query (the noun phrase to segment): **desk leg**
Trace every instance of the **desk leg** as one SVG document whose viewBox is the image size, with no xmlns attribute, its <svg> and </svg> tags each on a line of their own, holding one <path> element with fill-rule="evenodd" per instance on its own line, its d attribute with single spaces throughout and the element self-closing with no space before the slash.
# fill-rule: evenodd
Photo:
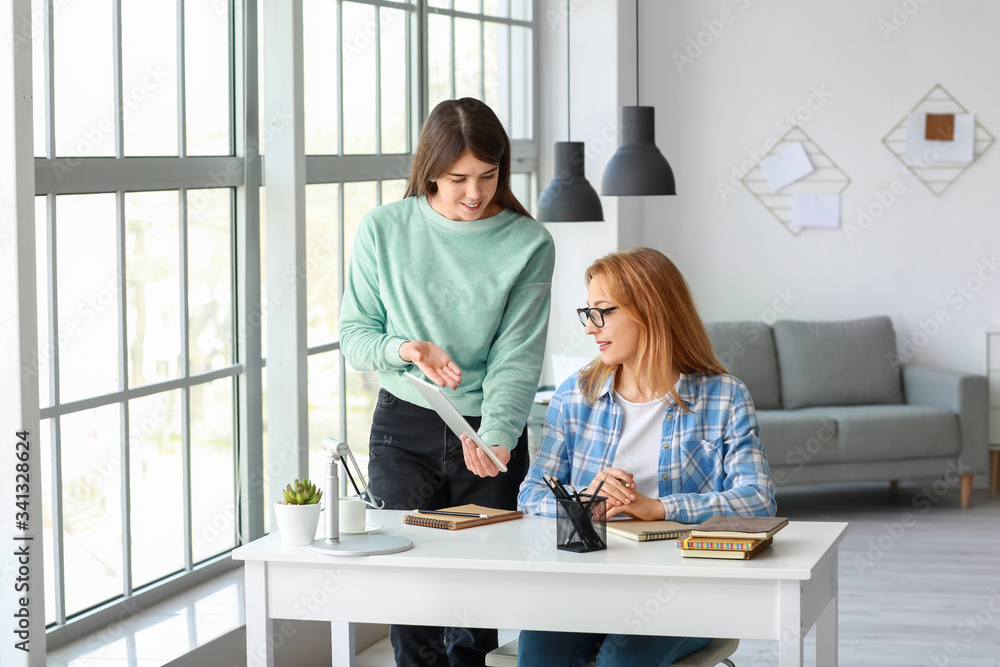
<svg viewBox="0 0 1000 667">
<path fill-rule="evenodd" d="M 817 620 L 816 625 L 816 667 L 836 667 L 838 663 L 838 600 L 835 595 L 829 602 Z"/>
<path fill-rule="evenodd" d="M 1000 482 L 1000 450 L 993 450 L 990 452 L 991 456 L 991 465 L 990 498 L 994 499 L 996 496 L 997 489 Z"/>
<path fill-rule="evenodd" d="M 274 667 L 273 637 L 272 620 L 268 617 L 267 602 L 267 576 L 266 563 L 259 561 L 246 561 L 244 565 L 245 570 L 246 622 L 247 665 L 262 665 L 266 667 Z"/>
<path fill-rule="evenodd" d="M 778 663 L 779 667 L 803 667 L 804 661 L 804 641 L 805 633 L 802 627 L 802 586 L 799 581 L 782 581 L 779 585 L 779 659 Z"/>
<path fill-rule="evenodd" d="M 331 622 L 331 635 L 332 657 L 333 667 L 355 667 L 355 631 L 354 624 L 349 622 Z"/>
</svg>

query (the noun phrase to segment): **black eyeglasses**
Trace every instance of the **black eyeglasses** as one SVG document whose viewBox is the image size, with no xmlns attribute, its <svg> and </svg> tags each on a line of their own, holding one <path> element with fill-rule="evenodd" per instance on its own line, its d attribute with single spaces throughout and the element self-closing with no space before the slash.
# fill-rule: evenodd
<svg viewBox="0 0 1000 667">
<path fill-rule="evenodd" d="M 605 326 L 605 316 L 609 313 L 617 309 L 619 307 L 611 307 L 607 308 L 577 308 L 578 317 L 585 327 L 589 321 L 599 328 Z"/>
</svg>

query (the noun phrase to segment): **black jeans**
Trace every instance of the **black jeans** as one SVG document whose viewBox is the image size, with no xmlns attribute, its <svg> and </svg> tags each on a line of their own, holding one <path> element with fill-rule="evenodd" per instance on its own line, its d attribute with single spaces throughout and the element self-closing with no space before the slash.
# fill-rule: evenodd
<svg viewBox="0 0 1000 667">
<path fill-rule="evenodd" d="M 433 411 L 407 402 L 382 389 L 374 413 L 369 446 L 369 484 L 376 499 L 384 500 L 387 509 L 434 509 L 470 503 L 501 509 L 515 509 L 518 490 L 527 470 L 527 430 L 523 431 L 507 465 L 508 471 L 491 478 L 481 478 L 466 469 L 461 441 Z M 430 667 L 436 665 L 455 667 L 483 667 L 486 653 L 498 647 L 496 629 L 477 629 L 390 625 L 390 635 L 397 667 Z M 465 417 L 473 428 L 479 428 L 481 417 Z"/>
</svg>

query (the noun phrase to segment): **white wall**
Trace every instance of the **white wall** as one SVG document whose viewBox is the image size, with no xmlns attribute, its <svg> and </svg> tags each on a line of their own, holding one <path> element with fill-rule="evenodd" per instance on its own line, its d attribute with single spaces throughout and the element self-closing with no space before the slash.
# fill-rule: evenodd
<svg viewBox="0 0 1000 667">
<path fill-rule="evenodd" d="M 599 193 L 604 167 L 617 147 L 619 67 L 615 54 L 619 8 L 616 3 L 605 0 L 541 0 L 538 6 L 539 116 L 539 190 L 547 185 L 553 174 L 553 141 L 585 141 L 586 178 Z M 619 237 L 631 237 L 629 245 L 637 243 L 641 237 L 640 202 L 620 202 L 618 198 L 606 197 L 601 199 L 606 222 L 556 223 L 546 224 L 556 243 L 556 258 L 547 355 L 557 354 L 595 356 L 596 350 L 592 339 L 585 335 L 574 311 L 586 302 L 585 270 L 594 259 L 618 248 L 623 242 Z M 566 62 L 567 8 L 572 12 L 570 19 L 572 64 L 570 70 L 572 81 L 570 131 L 567 135 L 567 103 Z M 554 378 L 548 360 L 543 370 L 542 384 L 551 384 L 563 378 Z M 626 72 L 630 85 L 634 87 L 634 73 Z M 634 62 L 634 40 L 628 44 Z"/>
<path fill-rule="evenodd" d="M 939 198 L 913 180 L 880 140 L 936 83 L 944 86 L 995 136 L 1000 137 L 1000 42 L 996 40 L 1000 3 L 990 0 L 765 0 L 705 0 L 667 3 L 641 0 L 640 69 L 642 103 L 656 105 L 657 142 L 675 170 L 679 195 L 642 199 L 643 243 L 664 250 L 688 277 L 705 320 L 774 319 L 776 301 L 783 319 L 836 319 L 888 314 L 900 338 L 917 343 L 914 360 L 979 373 L 985 370 L 985 329 L 1000 324 L 1000 280 L 995 263 L 1000 256 L 1000 144 L 996 144 Z M 718 189 L 756 148 L 782 137 L 775 125 L 798 109 L 803 129 L 853 180 L 842 196 L 842 225 L 857 225 L 859 207 L 868 207 L 897 180 L 906 189 L 874 224 L 851 239 L 845 231 L 808 229 L 794 237 L 744 188 L 723 199 Z M 692 61 L 678 68 L 672 54 L 683 53 L 699 35 L 705 45 Z M 814 110 L 800 109 L 817 89 L 830 97 Z M 575 94 L 573 106 L 591 104 Z M 957 286 L 967 286 L 969 298 L 959 294 Z M 567 244 L 558 246 L 562 254 L 574 252 Z M 590 171 L 590 180 L 599 182 L 599 172 Z M 725 10 L 728 23 L 715 22 Z"/>
</svg>

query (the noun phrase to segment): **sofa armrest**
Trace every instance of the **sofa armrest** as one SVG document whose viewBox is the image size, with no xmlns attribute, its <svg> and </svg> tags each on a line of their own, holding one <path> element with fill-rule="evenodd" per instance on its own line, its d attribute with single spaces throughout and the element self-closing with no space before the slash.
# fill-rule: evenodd
<svg viewBox="0 0 1000 667">
<path fill-rule="evenodd" d="M 917 364 L 911 364 L 903 367 L 904 396 L 907 404 L 941 408 L 957 413 L 959 418 L 960 435 L 962 444 L 959 464 L 961 473 L 978 473 L 987 471 L 988 448 L 987 444 L 988 418 L 988 382 L 985 376 L 966 373 Z"/>
</svg>

